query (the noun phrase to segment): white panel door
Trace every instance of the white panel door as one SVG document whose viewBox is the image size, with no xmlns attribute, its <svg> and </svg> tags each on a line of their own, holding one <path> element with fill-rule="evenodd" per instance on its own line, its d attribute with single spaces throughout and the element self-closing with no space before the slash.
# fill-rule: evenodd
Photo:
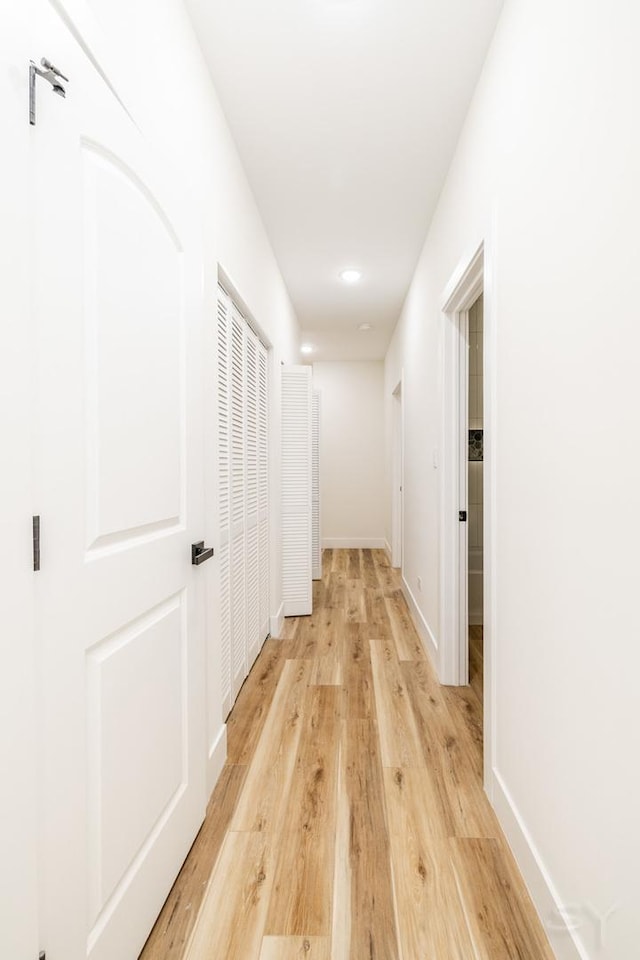
<svg viewBox="0 0 640 960">
<path fill-rule="evenodd" d="M 258 491 L 259 482 L 258 467 L 258 339 L 247 325 L 245 342 L 246 346 L 245 369 L 245 420 L 246 508 L 245 566 L 246 572 L 246 618 L 247 672 L 253 664 L 260 650 L 259 594 Z"/>
<path fill-rule="evenodd" d="M 294 365 L 282 367 L 282 451 L 282 547 L 284 616 L 309 615 L 312 611 L 312 417 L 312 371 L 310 366 Z"/>
<path fill-rule="evenodd" d="M 223 717 L 228 715 L 233 703 L 232 694 L 231 611 L 232 607 L 231 588 L 231 377 L 230 366 L 231 344 L 231 300 L 225 291 L 219 286 L 218 291 L 217 324 L 217 419 L 218 547 L 219 589 L 219 626 L 221 659 L 220 668 Z"/>
<path fill-rule="evenodd" d="M 319 581 L 322 577 L 321 540 L 320 505 L 320 408 L 321 401 L 319 392 L 314 390 L 312 400 L 312 578 Z"/>
<path fill-rule="evenodd" d="M 259 511 L 258 515 L 259 531 L 258 535 L 259 547 L 259 609 L 260 643 L 264 642 L 270 631 L 269 602 L 269 454 L 268 438 L 269 418 L 268 405 L 269 401 L 268 382 L 268 352 L 264 344 L 258 343 L 258 491 Z"/>
<path fill-rule="evenodd" d="M 37 124 L 33 130 L 35 246 L 34 257 L 38 359 L 34 379 L 38 386 L 37 471 L 42 529 L 42 569 L 38 581 L 38 622 L 41 650 L 42 804 L 42 944 L 51 960 L 133 960 L 138 954 L 205 814 L 204 664 L 202 602 L 209 565 L 191 566 L 190 544 L 201 538 L 203 520 L 201 399 L 198 357 L 201 351 L 200 250 L 181 198 L 172 192 L 142 136 L 51 7 L 40 4 L 36 51 L 55 62 L 70 78 L 66 100 L 52 95 L 46 83 L 38 81 Z"/>
<path fill-rule="evenodd" d="M 245 533 L 246 492 L 245 455 L 245 350 L 246 323 L 232 303 L 231 330 L 231 570 L 231 608 L 233 701 L 237 695 L 247 674 L 246 611 Z"/>
</svg>

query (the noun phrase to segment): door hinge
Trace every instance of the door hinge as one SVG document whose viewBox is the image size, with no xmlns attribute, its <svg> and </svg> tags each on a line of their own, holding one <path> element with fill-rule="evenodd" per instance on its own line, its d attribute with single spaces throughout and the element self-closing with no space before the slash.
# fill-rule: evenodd
<svg viewBox="0 0 640 960">
<path fill-rule="evenodd" d="M 32 539 L 33 561 L 33 570 L 36 572 L 40 570 L 40 516 L 35 514 L 32 518 Z"/>
<path fill-rule="evenodd" d="M 462 522 L 466 522 L 467 520 L 467 511 L 463 510 L 459 510 L 459 521 Z"/>
<path fill-rule="evenodd" d="M 66 89 L 62 81 L 69 82 L 68 78 L 53 64 L 45 58 L 42 58 L 40 67 L 36 65 L 34 61 L 30 61 L 29 72 L 29 121 L 31 125 L 35 125 L 36 121 L 36 80 L 38 76 L 48 81 L 51 86 L 54 93 L 64 98 L 66 97 Z"/>
</svg>

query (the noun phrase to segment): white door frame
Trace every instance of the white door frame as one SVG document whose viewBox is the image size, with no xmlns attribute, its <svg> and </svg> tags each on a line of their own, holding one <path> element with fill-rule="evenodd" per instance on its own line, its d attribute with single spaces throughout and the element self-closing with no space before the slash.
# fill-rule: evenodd
<svg viewBox="0 0 640 960">
<path fill-rule="evenodd" d="M 392 414 L 391 431 L 392 453 L 392 525 L 391 566 L 402 570 L 404 566 L 404 416 L 403 389 L 403 371 L 399 380 L 392 392 Z"/>
<path fill-rule="evenodd" d="M 440 522 L 441 526 L 440 653 L 439 673 L 441 682 L 450 685 L 468 684 L 467 528 L 458 518 L 459 509 L 468 511 L 467 497 L 468 391 L 468 311 L 480 294 L 484 292 L 484 375 L 483 382 L 484 422 L 484 565 L 483 586 L 485 787 L 490 789 L 495 741 L 493 663 L 495 612 L 495 458 L 496 416 L 495 311 L 492 275 L 493 261 L 490 244 L 485 239 L 464 257 L 448 283 L 442 299 L 443 327 L 443 392 L 441 502 Z"/>
</svg>

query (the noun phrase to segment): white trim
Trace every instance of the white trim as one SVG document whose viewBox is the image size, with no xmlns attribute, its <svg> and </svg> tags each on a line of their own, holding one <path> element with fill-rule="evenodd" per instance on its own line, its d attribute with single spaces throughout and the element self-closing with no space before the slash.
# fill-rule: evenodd
<svg viewBox="0 0 640 960">
<path fill-rule="evenodd" d="M 589 953 L 575 931 L 567 924 L 566 909 L 562 909 L 563 902 L 547 870 L 522 817 L 500 773 L 495 768 L 492 772 L 493 788 L 493 805 L 503 830 L 552 947 L 556 960 L 589 960 Z"/>
<path fill-rule="evenodd" d="M 141 130 L 137 118 L 141 112 L 137 98 L 133 97 L 129 73 L 125 75 L 118 61 L 118 57 L 111 43 L 105 44 L 99 22 L 87 0 L 50 0 L 50 4 L 70 32 L 74 39 L 137 128 Z"/>
<path fill-rule="evenodd" d="M 207 766 L 207 787 L 208 795 L 211 794 L 216 785 L 227 758 L 227 728 L 223 723 L 217 735 L 211 744 L 208 751 Z"/>
<path fill-rule="evenodd" d="M 384 538 L 330 538 L 322 540 L 322 549 L 354 549 L 358 548 L 369 549 L 384 549 L 389 546 Z"/>
<path fill-rule="evenodd" d="M 403 576 L 401 580 L 402 591 L 406 601 L 415 626 L 424 647 L 434 666 L 438 664 L 438 643 L 430 627 L 419 608 L 414 596 L 407 582 Z"/>
<path fill-rule="evenodd" d="M 284 624 L 284 603 L 281 603 L 279 608 L 276 614 L 270 616 L 270 635 L 274 638 L 278 638 L 282 631 Z"/>
<path fill-rule="evenodd" d="M 253 314 L 246 302 L 241 296 L 236 285 L 219 262 L 217 262 L 217 282 L 233 302 L 238 312 L 256 335 L 263 345 L 269 352 L 272 348 L 272 344 L 260 325 L 255 319 Z"/>
<path fill-rule="evenodd" d="M 484 776 L 485 788 L 491 800 L 494 779 L 492 774 L 496 740 L 495 630 L 496 618 L 496 444 L 497 430 L 496 391 L 497 373 L 496 364 L 495 223 L 491 222 L 482 241 L 472 247 L 453 273 L 442 297 L 443 344 L 442 463 L 440 494 L 440 645 L 439 678 L 443 684 L 460 684 L 461 671 L 461 647 L 468 635 L 466 628 L 461 638 L 459 592 L 460 569 L 467 559 L 460 555 L 458 510 L 467 506 L 457 502 L 460 473 L 460 394 L 458 376 L 460 336 L 459 317 L 464 314 L 482 291 L 484 300 L 483 321 L 484 353 L 484 501 L 483 560 L 484 710 Z"/>
<path fill-rule="evenodd" d="M 441 636 L 443 641 L 439 671 L 441 682 L 451 685 L 466 684 L 468 679 L 467 627 L 468 621 L 466 586 L 467 553 L 464 543 L 466 532 L 458 520 L 458 511 L 468 509 L 465 483 L 461 481 L 466 464 L 466 447 L 462 424 L 467 422 L 466 400 L 467 392 L 466 352 L 463 348 L 467 342 L 468 310 L 483 289 L 484 259 L 484 245 L 480 242 L 469 256 L 463 259 L 454 272 L 443 295 L 444 350 L 443 391 L 441 496 L 441 527 L 442 531 L 440 609 Z"/>
<path fill-rule="evenodd" d="M 387 539 L 385 537 L 384 541 L 384 545 L 383 549 L 384 549 L 388 559 L 390 566 L 392 562 L 392 552 L 391 547 Z"/>
</svg>

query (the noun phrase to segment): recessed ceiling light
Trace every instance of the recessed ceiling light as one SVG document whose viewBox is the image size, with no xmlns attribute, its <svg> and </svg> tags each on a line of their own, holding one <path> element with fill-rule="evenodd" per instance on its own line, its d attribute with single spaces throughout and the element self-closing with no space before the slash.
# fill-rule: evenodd
<svg viewBox="0 0 640 960">
<path fill-rule="evenodd" d="M 372 324 L 368 322 L 364 322 L 360 324 L 359 324 L 357 329 L 363 332 L 372 330 L 373 328 Z"/>
<path fill-rule="evenodd" d="M 301 354 L 310 354 L 314 352 L 314 345 L 307 343 L 301 345 L 300 350 Z"/>
<path fill-rule="evenodd" d="M 361 271 L 355 269 L 350 268 L 343 270 L 340 274 L 340 278 L 346 283 L 352 284 L 357 282 L 361 279 L 362 275 Z"/>
</svg>

